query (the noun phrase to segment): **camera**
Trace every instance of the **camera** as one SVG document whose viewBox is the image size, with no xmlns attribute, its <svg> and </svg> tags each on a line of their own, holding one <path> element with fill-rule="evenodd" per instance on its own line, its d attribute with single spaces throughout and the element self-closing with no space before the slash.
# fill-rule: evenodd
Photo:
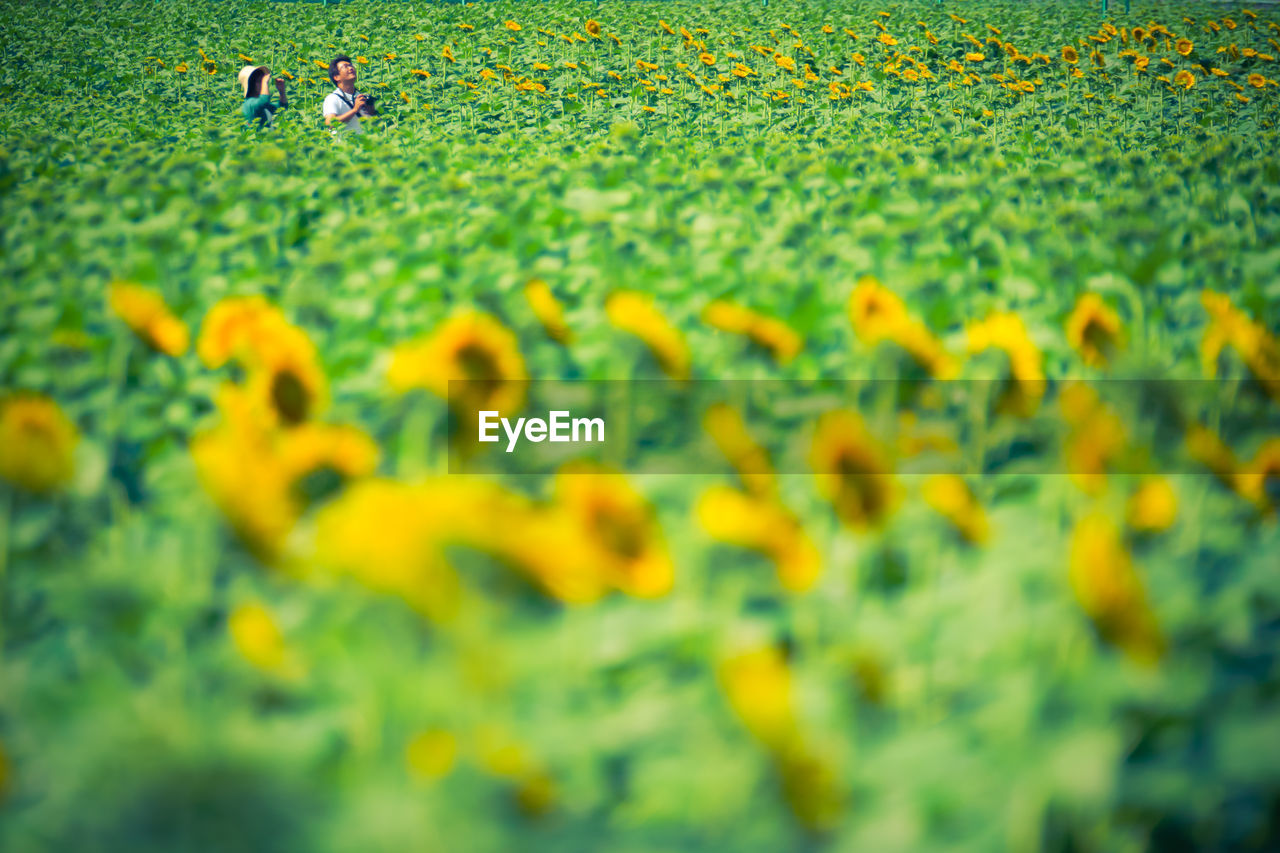
<svg viewBox="0 0 1280 853">
<path fill-rule="evenodd" d="M 376 97 L 370 94 L 364 94 L 364 102 L 362 106 L 362 112 L 368 115 L 377 115 L 376 106 Z"/>
</svg>

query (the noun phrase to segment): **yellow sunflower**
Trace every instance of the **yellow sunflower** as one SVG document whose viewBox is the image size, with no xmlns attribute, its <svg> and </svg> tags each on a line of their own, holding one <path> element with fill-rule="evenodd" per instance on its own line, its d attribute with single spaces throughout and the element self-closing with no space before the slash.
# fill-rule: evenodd
<svg viewBox="0 0 1280 853">
<path fill-rule="evenodd" d="M 1000 407 L 1022 417 L 1028 417 L 1035 411 L 1044 393 L 1046 382 L 1042 364 L 1044 357 L 1032 341 L 1020 317 L 1012 312 L 997 312 L 980 322 L 969 326 L 967 331 L 969 353 L 977 354 L 993 348 L 1004 352 L 1008 359 L 1010 370 L 1010 385 L 1000 400 Z"/>
<path fill-rule="evenodd" d="M 726 486 L 718 486 L 706 491 L 697 504 L 697 514 L 702 526 L 710 536 L 718 540 L 757 551 L 774 562 L 780 584 L 789 591 L 802 592 L 812 587 L 820 574 L 821 558 L 816 546 L 804 531 L 798 518 L 774 499 L 748 494 Z"/>
<path fill-rule="evenodd" d="M 803 347 L 803 338 L 785 323 L 780 320 L 722 300 L 716 300 L 709 304 L 702 313 L 702 318 L 708 325 L 729 333 L 742 335 L 771 353 L 775 360 L 782 364 L 790 362 Z"/>
<path fill-rule="evenodd" d="M 1059 404 L 1064 420 L 1070 427 L 1065 449 L 1067 472 L 1075 484 L 1088 494 L 1098 495 L 1106 488 L 1107 465 L 1124 451 L 1127 435 L 1123 423 L 1113 410 L 1104 404 L 1094 389 L 1080 382 L 1071 382 L 1064 387 L 1059 398 Z"/>
<path fill-rule="evenodd" d="M 1260 447 L 1251 460 L 1241 465 L 1236 480 L 1238 492 L 1263 510 L 1269 512 L 1275 509 L 1277 497 L 1280 493 L 1275 489 L 1280 483 L 1280 438 L 1271 438 Z"/>
<path fill-rule="evenodd" d="M 1100 296 L 1094 293 L 1086 293 L 1081 295 L 1066 323 L 1066 335 L 1068 342 L 1081 356 L 1087 365 L 1105 367 L 1114 353 L 1122 344 L 1120 319 L 1117 313 L 1103 302 Z"/>
<path fill-rule="evenodd" d="M 303 509 L 292 493 L 292 485 L 272 452 L 272 445 L 267 433 L 228 423 L 214 430 L 197 435 L 191 442 L 190 449 L 199 481 L 238 537 L 260 559 L 269 565 L 278 562 L 283 554 L 285 541 Z"/>
<path fill-rule="evenodd" d="M 598 556 L 606 578 L 616 587 L 629 595 L 648 598 L 665 595 L 673 586 L 674 568 L 652 506 L 617 472 L 584 463 L 566 466 L 557 473 L 555 485 L 556 504 L 572 519 L 579 540 L 589 544 Z"/>
<path fill-rule="evenodd" d="M 220 301 L 206 314 L 196 346 L 197 355 L 207 368 L 216 369 L 234 358 L 248 363 L 259 348 L 259 341 L 267 334 L 266 329 L 275 324 L 286 322 L 280 312 L 259 296 L 225 298 Z"/>
<path fill-rule="evenodd" d="M 1211 317 L 1201 344 L 1201 357 L 1206 376 L 1217 376 L 1218 364 L 1222 350 L 1228 346 L 1234 349 L 1259 385 L 1273 398 L 1280 399 L 1280 343 L 1260 324 L 1255 322 L 1244 312 L 1234 306 L 1227 295 L 1205 290 L 1201 296 L 1202 304 Z"/>
<path fill-rule="evenodd" d="M 535 316 L 539 321 L 550 338 L 561 344 L 566 344 L 572 339 L 572 333 L 564 321 L 563 307 L 545 281 L 536 278 L 529 280 L 524 289 L 524 294 Z"/>
<path fill-rule="evenodd" d="M 964 479 L 956 475 L 941 474 L 928 477 L 922 488 L 922 494 L 926 503 L 946 519 L 966 542 L 979 546 L 988 540 L 990 531 L 985 512 Z"/>
<path fill-rule="evenodd" d="M 326 408 L 328 400 L 327 379 L 319 363 L 316 348 L 303 330 L 289 323 L 271 323 L 264 327 L 260 338 L 255 343 L 257 349 L 249 366 L 248 386 L 254 399 L 258 401 L 284 425 L 296 425 L 313 418 Z"/>
<path fill-rule="evenodd" d="M 158 291 L 135 284 L 123 282 L 114 282 L 109 286 L 108 301 L 112 312 L 118 317 L 145 343 L 157 351 L 175 357 L 185 353 L 189 344 L 189 333 L 187 325 L 172 314 Z"/>
<path fill-rule="evenodd" d="M 1069 560 L 1069 580 L 1076 600 L 1093 623 L 1100 638 L 1118 648 L 1134 661 L 1144 665 L 1155 665 L 1163 655 L 1165 644 L 1154 614 L 1147 603 L 1145 589 L 1113 524 L 1103 514 L 1093 514 L 1080 519 L 1072 533 Z"/>
<path fill-rule="evenodd" d="M 873 344 L 882 340 L 892 338 L 896 330 L 909 320 L 905 305 L 897 295 L 883 286 L 873 276 L 864 276 L 858 282 L 850 296 L 848 310 L 851 322 L 857 335 L 864 343 Z"/>
<path fill-rule="evenodd" d="M 446 320 L 429 337 L 395 347 L 387 376 L 392 389 L 401 393 L 417 388 L 425 389 L 450 402 L 461 416 L 484 410 L 497 411 L 505 415 L 515 413 L 523 403 L 527 376 L 525 365 L 515 335 L 490 316 L 474 311 L 463 311 Z"/>
<path fill-rule="evenodd" d="M 851 411 L 833 411 L 823 415 L 817 423 L 810 453 L 810 465 L 815 474 L 820 495 L 832 503 L 840 520 L 854 530 L 864 530 L 878 526 L 886 520 L 897 502 L 897 489 L 889 457 L 882 445 L 869 435 L 860 416 Z"/>
<path fill-rule="evenodd" d="M 495 508 L 483 492 L 485 483 L 432 480 L 414 485 L 379 479 L 365 479 L 319 509 L 315 519 L 314 558 L 319 567 L 340 576 L 349 576 L 375 592 L 395 595 L 432 620 L 447 621 L 456 614 L 462 597 L 461 580 L 444 553 L 445 544 L 480 535 L 476 524 Z"/>
<path fill-rule="evenodd" d="M 428 729 L 417 734 L 410 740 L 405 749 L 405 761 L 410 771 L 416 778 L 424 780 L 433 780 L 442 778 L 448 775 L 455 765 L 457 752 L 457 738 L 449 731 L 442 729 Z"/>
<path fill-rule="evenodd" d="M 704 412 L 703 427 L 735 470 L 747 491 L 751 494 L 760 497 L 776 495 L 776 476 L 767 451 L 752 438 L 743 419 L 736 409 L 725 403 L 715 403 Z"/>
<path fill-rule="evenodd" d="M 80 438 L 76 429 L 55 401 L 41 395 L 25 394 L 10 397 L 0 402 L 0 477 L 29 492 L 48 493 L 62 487 L 72 479 L 75 471 L 74 453 Z"/>
<path fill-rule="evenodd" d="M 1224 485 L 1234 491 L 1239 491 L 1239 465 L 1235 454 L 1218 435 L 1202 425 L 1194 424 L 1187 430 L 1185 441 L 1189 454 L 1204 466 Z"/>
<path fill-rule="evenodd" d="M 613 327 L 637 337 L 646 345 L 664 372 L 673 379 L 684 380 L 690 377 L 690 354 L 683 335 L 654 305 L 652 297 L 644 294 L 623 291 L 612 294 L 606 302 L 606 314 Z"/>
<path fill-rule="evenodd" d="M 738 654 L 722 662 L 717 668 L 718 681 L 729 705 L 751 734 L 766 746 L 780 750 L 790 747 L 798 737 L 798 729 L 794 707 L 791 670 L 781 652 L 773 646 L 765 646 Z"/>
<path fill-rule="evenodd" d="M 1167 478 L 1156 476 L 1147 479 L 1128 499 L 1125 516 L 1128 526 L 1135 531 L 1151 533 L 1168 529 L 1176 519 L 1178 507 L 1177 496 Z"/>
<path fill-rule="evenodd" d="M 284 636 L 271 612 L 261 602 L 254 601 L 241 604 L 234 608 L 228 616 L 227 629 L 235 648 L 244 659 L 258 670 L 286 681 L 293 681 L 301 678 L 305 671 L 297 654 L 285 640 Z"/>
</svg>

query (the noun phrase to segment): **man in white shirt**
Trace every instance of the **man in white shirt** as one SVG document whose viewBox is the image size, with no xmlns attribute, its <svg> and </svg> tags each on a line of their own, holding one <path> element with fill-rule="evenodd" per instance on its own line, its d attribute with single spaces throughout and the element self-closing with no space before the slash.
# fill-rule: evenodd
<svg viewBox="0 0 1280 853">
<path fill-rule="evenodd" d="M 332 125 L 340 122 L 343 132 L 358 134 L 363 133 L 360 120 L 361 115 L 371 116 L 377 114 L 370 96 L 356 92 L 355 85 L 357 74 L 355 66 L 347 55 L 339 55 L 329 64 L 329 77 L 337 88 L 325 98 L 322 110 L 326 125 L 333 128 L 335 134 L 341 129 Z"/>
</svg>

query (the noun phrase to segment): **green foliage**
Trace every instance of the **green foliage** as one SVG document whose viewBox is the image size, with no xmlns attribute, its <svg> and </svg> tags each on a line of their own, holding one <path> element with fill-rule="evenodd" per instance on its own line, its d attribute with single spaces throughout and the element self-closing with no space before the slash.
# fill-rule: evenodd
<svg viewBox="0 0 1280 853">
<path fill-rule="evenodd" d="M 917 482 L 883 530 L 845 531 L 805 477 L 783 477 L 780 492 L 820 550 L 825 569 L 813 591 L 786 594 L 767 560 L 713 541 L 695 522 L 697 494 L 723 476 L 636 478 L 655 510 L 677 571 L 669 596 L 563 606 L 475 552 L 452 556 L 480 603 L 462 624 L 433 625 L 403 603 L 344 580 L 301 578 L 264 566 L 233 537 L 198 483 L 188 446 L 213 421 L 219 386 L 237 373 L 152 352 L 108 309 L 108 284 L 121 279 L 153 287 L 194 334 L 213 305 L 230 296 L 262 294 L 313 339 L 331 387 L 331 421 L 360 425 L 383 450 L 379 473 L 412 481 L 442 469 L 442 406 L 387 391 L 387 354 L 462 308 L 480 308 L 514 331 L 532 378 L 662 378 L 656 361 L 606 320 L 605 297 L 623 289 L 649 294 L 690 345 L 695 379 L 790 379 L 886 376 L 903 362 L 850 331 L 848 296 L 861 276 L 876 276 L 955 354 L 968 325 L 1005 310 L 1021 316 L 1052 377 L 1202 378 L 1203 289 L 1224 293 L 1266 331 L 1280 324 L 1280 170 L 1276 118 L 1275 64 L 1238 50 L 1277 54 L 1274 10 L 1212 30 L 1226 6 L 1136 6 L 1125 32 L 1153 15 L 1196 46 L 1188 59 L 1158 42 L 1146 73 L 1118 54 L 1132 44 L 1097 40 L 1096 4 L 976 2 L 949 9 L 922 4 L 813 3 L 122 3 L 3 4 L 0 129 L 0 390 L 38 392 L 57 401 L 80 431 L 73 482 L 51 497 L 0 484 L 0 841 L 3 849 L 796 849 L 1275 847 L 1280 784 L 1274 761 L 1280 602 L 1276 519 L 1187 462 L 1172 480 L 1181 514 L 1168 532 L 1124 535 L 1169 648 L 1159 668 L 1141 669 L 1105 641 L 1073 598 L 1067 570 L 1072 521 L 1096 507 L 1119 518 L 1139 478 L 1113 476 L 1103 497 L 1086 497 L 1066 477 L 1010 471 L 978 479 L 993 534 L 986 548 L 968 547 L 921 500 Z M 745 643 L 787 648 L 799 718 L 838 778 L 842 807 L 836 824 L 816 832 L 785 803 L 798 784 L 740 724 L 716 680 L 717 662 Z M 326 63 L 338 51 L 368 58 L 359 73 L 384 112 L 361 137 L 333 138 L 321 125 Z M 255 670 L 229 639 L 228 616 L 244 601 L 264 600 L 307 671 L 294 681 Z M 1117 311 L 1129 340 L 1110 374 L 1085 365 L 1063 328 L 1081 294 L 1098 293 Z M 713 299 L 727 299 L 788 323 L 805 343 L 788 365 L 698 319 Z M 242 125 L 238 54 L 290 75 L 288 108 L 263 132 Z M 1242 460 L 1274 436 L 1275 414 L 1239 362 L 1225 359 L 1224 381 L 1266 413 L 1256 428 L 1225 437 Z M 459 757 L 443 779 L 415 777 L 405 750 L 419 731 L 455 732 Z M 545 279 L 564 306 L 571 344 L 550 341 L 522 293 L 530 278 Z M 1037 61 L 1023 64 L 991 45 L 973 86 L 945 67 L 991 35 L 985 24 Z M 552 782 L 493 770 L 486 742 L 514 740 Z M 753 43 L 780 50 L 818 75 L 802 89 Z M 914 84 L 884 66 L 901 50 L 935 77 Z M 1202 64 L 1189 90 L 1154 80 Z M 1062 46 L 1078 45 L 1084 77 L 1072 77 Z M 1032 82 L 1033 93 L 1012 93 L 991 75 Z M 874 19 L 900 40 L 895 52 L 878 43 Z M 829 83 L 873 85 L 832 100 Z"/>
</svg>

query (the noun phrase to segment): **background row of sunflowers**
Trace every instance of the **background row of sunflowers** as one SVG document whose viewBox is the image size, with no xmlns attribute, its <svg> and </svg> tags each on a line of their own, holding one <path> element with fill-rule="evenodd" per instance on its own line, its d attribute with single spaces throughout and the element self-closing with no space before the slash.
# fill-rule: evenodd
<svg viewBox="0 0 1280 853">
<path fill-rule="evenodd" d="M 855 98 L 929 100 L 931 109 L 987 109 L 1038 92 L 1066 100 L 1074 85 L 1078 100 L 1100 97 L 1132 103 L 1160 94 L 1207 87 L 1221 99 L 1246 104 L 1276 88 L 1279 26 L 1246 9 L 1234 16 L 1184 17 L 1173 26 L 1153 21 L 1125 27 L 1110 21 L 1063 44 L 1062 34 L 1010 32 L 977 18 L 931 9 L 926 19 L 913 19 L 908 11 L 879 11 L 798 29 L 759 10 L 738 26 L 685 26 L 665 20 L 567 21 L 563 30 L 495 18 L 485 7 L 459 12 L 442 33 L 355 35 L 351 45 L 276 41 L 214 58 L 199 47 L 199 62 L 148 55 L 145 71 L 230 77 L 245 63 L 266 62 L 301 89 L 304 108 L 313 109 L 328 90 L 328 54 L 305 56 L 308 52 L 350 50 L 370 90 L 393 96 L 403 119 L 419 108 L 440 111 L 472 105 L 498 109 L 514 92 L 556 99 L 567 113 L 595 99 L 631 114 L 667 112 L 710 99 L 730 103 L 706 108 L 748 110 L 763 104 L 837 103 Z M 956 90 L 967 90 L 963 105 L 956 99 Z"/>
</svg>

